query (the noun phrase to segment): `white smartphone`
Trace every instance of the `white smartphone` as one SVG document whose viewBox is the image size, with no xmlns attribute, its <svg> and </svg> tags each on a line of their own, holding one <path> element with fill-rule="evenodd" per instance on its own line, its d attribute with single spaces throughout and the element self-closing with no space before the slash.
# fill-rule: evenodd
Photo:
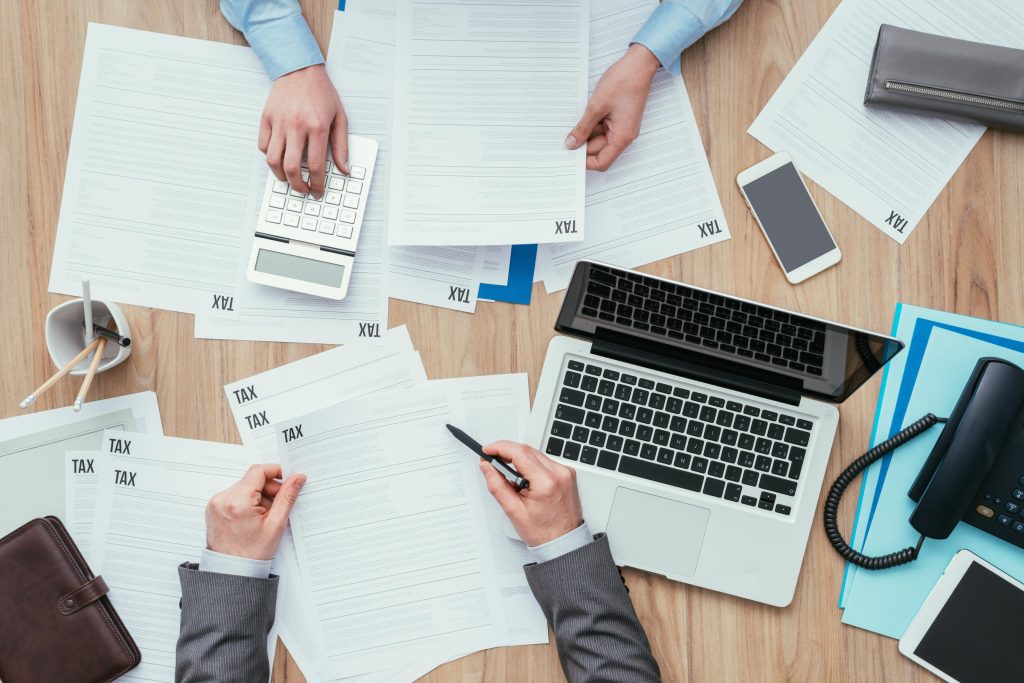
<svg viewBox="0 0 1024 683">
<path fill-rule="evenodd" d="M 776 258 L 790 283 L 797 284 L 840 261 L 841 252 L 795 167 L 789 153 L 780 152 L 738 174 L 737 181 L 748 207 L 758 223 Z"/>
<path fill-rule="evenodd" d="M 1021 680 L 1024 669 L 1024 650 L 1020 646 L 1020 623 L 1024 608 L 1024 585 L 969 551 L 960 550 L 954 557 L 924 603 L 899 642 L 900 652 L 937 676 L 952 683 L 966 683 Z"/>
</svg>

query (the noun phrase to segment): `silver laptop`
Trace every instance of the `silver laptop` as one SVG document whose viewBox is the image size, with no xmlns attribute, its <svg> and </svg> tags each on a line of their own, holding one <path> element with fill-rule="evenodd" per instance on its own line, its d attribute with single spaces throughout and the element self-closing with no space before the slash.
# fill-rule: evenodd
<svg viewBox="0 0 1024 683">
<path fill-rule="evenodd" d="M 575 469 L 586 520 L 594 532 L 607 531 L 616 563 L 660 574 L 671 579 L 782 607 L 792 600 L 838 420 L 836 407 L 904 347 L 899 340 L 633 271 L 583 261 L 577 265 L 555 328 L 566 335 L 551 340 L 539 384 L 528 434 L 529 442 L 556 460 Z"/>
</svg>

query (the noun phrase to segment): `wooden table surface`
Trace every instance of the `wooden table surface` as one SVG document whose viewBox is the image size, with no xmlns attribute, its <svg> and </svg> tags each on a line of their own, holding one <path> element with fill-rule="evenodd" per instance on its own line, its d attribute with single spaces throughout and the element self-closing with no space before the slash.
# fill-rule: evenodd
<svg viewBox="0 0 1024 683">
<path fill-rule="evenodd" d="M 812 193 L 844 252 L 841 263 L 795 288 L 786 282 L 733 183 L 737 173 L 770 153 L 744 132 L 833 10 L 839 0 L 748 0 L 735 17 L 684 54 L 683 72 L 733 237 L 729 241 L 642 267 L 645 271 L 871 329 L 889 331 L 895 304 L 900 301 L 1024 325 L 1024 271 L 1020 213 L 1024 195 L 1024 136 L 987 132 L 904 246 L 900 246 L 813 184 Z M 0 0 L 0 217 L 2 284 L 0 309 L 7 333 L 0 347 L 0 417 L 17 414 L 17 402 L 53 370 L 40 338 L 46 311 L 67 298 L 46 292 L 87 24 L 91 21 L 218 41 L 243 42 L 220 15 L 215 1 L 119 0 Z M 815 522 L 793 604 L 776 609 L 626 569 L 631 594 L 667 681 L 911 681 L 931 678 L 898 654 L 895 641 L 842 625 L 836 603 L 843 566 Z M 324 346 L 195 340 L 192 316 L 128 306 L 137 348 L 121 370 L 97 377 L 91 398 L 110 397 L 145 390 L 156 390 L 166 432 L 173 436 L 239 443 L 221 385 L 324 350 Z M 482 303 L 475 316 L 392 300 L 389 325 L 407 324 L 431 378 L 527 371 L 534 390 L 562 294 L 546 295 L 538 284 L 530 307 Z M 554 644 L 493 650 L 469 656 L 435 670 L 425 681 L 559 680 L 561 676 Z M 876 377 L 841 407 L 842 418 L 825 481 L 830 481 L 866 447 L 879 384 Z M 303 1 L 304 12 L 322 46 L 328 45 L 332 12 L 329 0 Z M 71 404 L 77 387 L 66 381 L 39 401 L 38 411 Z M 304 681 L 295 664 L 279 650 L 274 681 Z M 855 496 L 847 496 L 843 522 L 850 525 Z"/>
</svg>

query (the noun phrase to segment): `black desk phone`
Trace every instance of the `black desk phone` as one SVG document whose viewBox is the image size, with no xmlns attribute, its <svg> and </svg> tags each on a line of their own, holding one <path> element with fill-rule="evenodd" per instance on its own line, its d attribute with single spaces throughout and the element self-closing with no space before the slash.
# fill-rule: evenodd
<svg viewBox="0 0 1024 683">
<path fill-rule="evenodd" d="M 882 569 L 907 563 L 916 559 L 925 538 L 943 539 L 949 536 L 958 522 L 962 521 L 1024 549 L 1024 370 L 1002 359 L 987 357 L 978 361 L 951 415 L 945 419 L 928 414 L 857 459 L 837 479 L 826 498 L 823 517 L 826 533 L 834 548 L 849 562 L 868 569 Z M 946 424 L 907 495 L 918 504 L 909 521 L 921 535 L 916 545 L 887 555 L 874 557 L 861 554 L 847 544 L 838 528 L 837 517 L 840 499 L 848 484 L 869 465 L 939 422 Z"/>
</svg>

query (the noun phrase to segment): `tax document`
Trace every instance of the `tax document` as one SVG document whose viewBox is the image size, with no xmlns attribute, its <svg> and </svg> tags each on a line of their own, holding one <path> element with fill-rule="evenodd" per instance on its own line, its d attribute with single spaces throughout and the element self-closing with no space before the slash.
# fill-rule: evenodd
<svg viewBox="0 0 1024 683">
<path fill-rule="evenodd" d="M 882 0 L 845 0 L 839 6 L 747 131 L 774 151 L 787 151 L 794 157 L 795 166 L 891 238 L 903 244 L 986 129 L 978 125 L 897 112 L 875 110 L 862 104 L 879 27 L 884 23 L 914 30 L 974 41 L 1020 48 L 1024 47 L 1024 6 L 1012 0 L 987 0 L 970 4 L 953 0 L 905 0 L 899 3 Z"/>
<path fill-rule="evenodd" d="M 82 275 L 90 275 L 95 295 L 128 304 L 192 313 L 212 304 L 214 297 L 232 296 L 236 283 L 236 266 L 247 231 L 251 233 L 249 204 L 263 195 L 259 154 L 256 146 L 260 116 L 270 83 L 253 51 L 245 47 L 90 23 L 88 29 L 49 284 L 50 292 L 79 295 Z"/>
<path fill-rule="evenodd" d="M 78 414 L 69 407 L 35 413 L 0 420 L 0 481 L 18 484 L 6 486 L 0 511 L 0 537 L 34 518 L 50 515 L 64 518 L 67 512 L 65 495 L 67 480 L 65 454 L 70 451 L 99 449 L 104 430 L 149 431 L 162 435 L 162 427 L 156 396 L 153 392 L 144 392 L 121 397 L 87 402 Z"/>
<path fill-rule="evenodd" d="M 91 550 L 91 536 L 96 504 L 96 495 L 98 483 L 98 475 L 96 471 L 96 459 L 103 454 L 98 451 L 66 451 L 65 456 L 65 514 L 62 520 L 82 554 L 90 564 L 92 563 Z"/>
<path fill-rule="evenodd" d="M 329 76 L 338 89 L 347 109 L 366 110 L 369 115 L 361 117 L 354 113 L 349 114 L 351 126 L 367 126 L 361 133 L 378 141 L 375 187 L 381 187 L 381 194 L 388 192 L 391 154 L 391 136 L 394 90 L 396 9 L 394 0 L 355 0 L 346 4 L 345 11 L 336 11 L 326 63 Z M 500 273 L 504 269 L 506 279 L 510 247 L 478 247 L 456 245 L 431 247 L 393 246 L 389 248 L 389 273 L 387 279 L 387 297 L 468 312 L 475 312 L 480 281 L 504 281 Z M 380 201 L 378 217 L 382 226 L 387 225 L 389 201 Z"/>
<path fill-rule="evenodd" d="M 139 434 L 106 432 L 102 457 L 97 457 L 98 486 L 91 549 L 95 572 L 102 575 L 110 588 L 109 597 L 142 652 L 141 664 L 118 680 L 129 681 L 175 681 L 175 651 L 180 622 L 178 565 L 185 561 L 198 562 L 206 543 L 205 508 L 210 496 L 236 483 L 251 463 L 251 455 L 241 446 Z"/>
<path fill-rule="evenodd" d="M 531 4 L 510 0 L 479 3 L 472 0 L 410 0 L 398 3 L 395 101 L 389 242 L 393 245 L 474 245 L 580 241 L 584 234 L 585 149 L 567 150 L 563 142 L 586 105 L 589 0 L 562 0 Z"/>
<path fill-rule="evenodd" d="M 419 356 L 414 350 L 406 326 L 388 330 L 380 347 L 338 347 L 224 386 L 225 394 L 243 444 L 252 448 L 255 460 L 274 462 L 278 461 L 275 424 L 350 399 L 373 395 L 394 389 L 425 383 L 427 378 Z M 307 605 L 306 593 L 302 589 L 292 534 L 289 528 L 275 557 L 272 571 L 280 577 L 276 618 L 269 642 L 271 662 L 278 635 L 310 683 L 333 680 L 319 676 L 319 666 L 323 655 L 312 607 Z M 412 680 L 444 661 L 420 664 L 419 672 L 393 668 L 370 680 Z"/>
<path fill-rule="evenodd" d="M 566 244 L 543 244 L 539 246 L 537 268 L 549 293 L 567 288 L 576 261 L 589 258 L 628 269 L 729 239 L 730 233 L 703 146 L 694 113 L 677 63 L 669 69 L 659 69 L 652 84 L 638 137 L 606 172 L 588 171 L 586 175 L 586 236 L 583 241 Z M 625 53 L 632 38 L 658 5 L 657 0 L 591 0 L 589 82 L 591 92 L 607 69 Z"/>
<path fill-rule="evenodd" d="M 324 645 L 324 675 L 354 675 L 428 657 L 439 651 L 476 651 L 507 635 L 492 556 L 483 520 L 485 512 L 477 490 L 479 472 L 473 459 L 460 450 L 443 425 L 463 419 L 460 400 L 442 388 L 428 385 L 389 392 L 328 408 L 276 425 L 278 444 L 285 473 L 302 472 L 309 478 L 290 516 L 303 583 L 316 613 L 320 638 Z"/>
</svg>

